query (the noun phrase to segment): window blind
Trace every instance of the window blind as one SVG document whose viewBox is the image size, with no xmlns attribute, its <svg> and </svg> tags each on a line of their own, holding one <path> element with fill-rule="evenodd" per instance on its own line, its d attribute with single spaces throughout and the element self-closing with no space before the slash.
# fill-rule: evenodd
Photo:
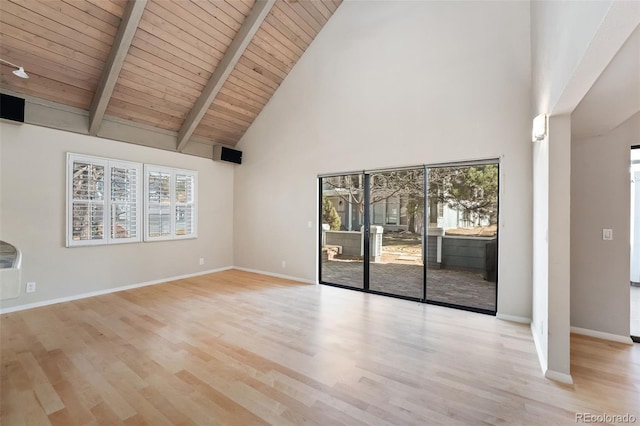
<svg viewBox="0 0 640 426">
<path fill-rule="evenodd" d="M 67 247 L 141 241 L 138 225 L 140 221 L 141 187 L 140 182 L 141 164 L 70 153 L 67 156 L 67 217 Z"/>
<path fill-rule="evenodd" d="M 150 165 L 145 165 L 145 212 L 146 224 L 145 241 L 154 241 L 197 237 L 196 229 L 197 217 L 196 201 L 197 195 L 197 172 Z"/>
</svg>

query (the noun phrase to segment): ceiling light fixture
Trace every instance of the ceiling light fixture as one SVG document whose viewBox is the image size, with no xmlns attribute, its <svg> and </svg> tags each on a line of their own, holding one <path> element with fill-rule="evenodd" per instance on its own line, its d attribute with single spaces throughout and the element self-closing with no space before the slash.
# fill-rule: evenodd
<svg viewBox="0 0 640 426">
<path fill-rule="evenodd" d="M 13 67 L 17 68 L 16 70 L 12 71 L 14 75 L 24 79 L 28 79 L 29 75 L 27 74 L 22 66 L 19 66 L 8 61 L 1 59 L 0 58 L 0 62 L 4 63 Z"/>
</svg>

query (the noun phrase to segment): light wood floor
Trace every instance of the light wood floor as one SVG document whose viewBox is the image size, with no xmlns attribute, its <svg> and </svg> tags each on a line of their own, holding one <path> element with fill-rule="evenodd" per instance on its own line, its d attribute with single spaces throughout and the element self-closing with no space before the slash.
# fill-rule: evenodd
<svg viewBox="0 0 640 426">
<path fill-rule="evenodd" d="M 237 271 L 225 272 L 9 314 L 1 316 L 1 425 L 146 424 L 150 425 L 225 424 L 397 425 L 406 424 L 522 424 L 541 425 L 575 424 L 575 412 L 618 414 L 633 413 L 640 423 L 640 345 L 622 345 L 579 336 L 572 336 L 572 372 L 576 385 L 562 385 L 543 379 L 528 326 L 498 320 L 494 317 L 324 286 L 313 286 Z"/>
</svg>

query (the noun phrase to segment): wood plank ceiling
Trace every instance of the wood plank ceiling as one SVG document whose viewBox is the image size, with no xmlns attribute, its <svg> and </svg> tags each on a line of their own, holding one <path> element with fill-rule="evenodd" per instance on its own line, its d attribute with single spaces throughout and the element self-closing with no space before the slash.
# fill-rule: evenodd
<svg viewBox="0 0 640 426">
<path fill-rule="evenodd" d="M 24 66 L 30 79 L 18 79 L 5 64 L 0 67 L 0 88 L 11 93 L 23 94 L 90 111 L 93 120 L 92 129 L 100 127 L 101 112 L 98 103 L 103 102 L 106 116 L 176 133 L 176 150 L 182 150 L 191 137 L 211 145 L 219 143 L 232 146 L 237 143 L 343 0 L 128 0 L 36 0 L 1 0 L 0 5 L 0 58 Z M 127 41 L 126 24 L 132 36 Z M 143 13 L 135 17 L 135 6 Z"/>
</svg>

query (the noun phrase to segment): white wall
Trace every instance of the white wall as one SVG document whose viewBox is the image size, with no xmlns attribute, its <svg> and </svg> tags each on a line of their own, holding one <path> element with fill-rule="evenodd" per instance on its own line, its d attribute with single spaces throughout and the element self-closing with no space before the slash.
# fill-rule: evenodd
<svg viewBox="0 0 640 426">
<path fill-rule="evenodd" d="M 202 158 L 24 124 L 20 125 L 0 122 L 0 238 L 18 247 L 23 252 L 22 292 L 20 298 L 2 301 L 2 309 L 156 280 L 233 265 L 233 167 Z M 72 248 L 65 248 L 65 207 L 66 151 L 195 170 L 199 172 L 198 210 L 198 239 L 190 240 Z M 29 281 L 37 282 L 37 293 L 24 294 L 24 284 Z M 205 265 L 199 266 L 199 257 L 205 258 Z"/>
<path fill-rule="evenodd" d="M 548 260 L 547 264 L 548 278 L 548 321 L 547 325 L 548 351 L 548 370 L 544 373 L 548 377 L 571 383 L 570 370 L 570 317 L 569 313 L 570 297 L 570 228 L 571 206 L 570 192 L 571 186 L 571 123 L 569 114 L 550 116 L 548 142 L 549 161 L 548 168 L 548 230 L 547 234 L 548 246 Z"/>
<path fill-rule="evenodd" d="M 534 116 L 542 112 L 552 112 L 572 78 L 575 71 L 602 23 L 613 2 L 612 0 L 583 1 L 531 1 L 531 36 L 533 57 L 532 62 L 533 71 L 532 78 L 534 109 Z"/>
<path fill-rule="evenodd" d="M 630 147 L 640 142 L 640 112 L 606 135 L 572 141 L 572 161 L 571 194 L 572 207 L 571 222 L 571 326 L 621 336 L 628 339 L 630 311 L 629 272 L 630 199 L 629 182 Z M 611 242 L 602 240 L 602 228 L 612 228 L 614 238 Z"/>
<path fill-rule="evenodd" d="M 632 207 L 631 212 L 631 254 L 630 277 L 631 282 L 638 284 L 640 281 L 640 163 L 637 163 L 632 166 L 632 176 L 633 182 L 631 187 L 630 202 Z M 640 149 L 634 149 L 632 159 L 640 160 Z"/>
<path fill-rule="evenodd" d="M 543 371 L 546 371 L 548 362 L 548 316 L 549 312 L 548 301 L 548 251 L 549 201 L 548 197 L 549 191 L 549 138 L 533 143 L 533 167 L 534 171 L 533 180 L 533 204 L 536 212 L 533 216 L 533 265 L 532 322 L 531 327 Z"/>
<path fill-rule="evenodd" d="M 570 132 L 566 135 L 563 117 L 571 113 L 587 93 L 640 21 L 640 3 L 631 1 L 619 0 L 601 0 L 591 2 L 569 1 L 531 1 L 532 107 L 531 119 L 539 113 L 551 114 L 550 121 L 560 117 L 561 138 L 555 142 L 552 137 L 547 141 L 548 157 L 537 155 L 533 165 L 534 182 L 550 182 L 546 189 L 539 185 L 534 194 L 533 214 L 535 218 L 548 218 L 547 229 L 539 219 L 533 241 L 542 241 L 544 233 L 545 243 L 536 245 L 533 263 L 533 332 L 543 368 L 547 366 L 553 377 L 565 381 L 572 381 L 569 372 L 569 344 L 570 276 L 571 272 L 566 264 L 573 246 L 569 233 L 570 225 L 563 199 L 569 191 L 571 162 L 568 148 L 571 140 Z M 552 225 L 562 234 L 550 239 Z M 555 200 L 563 206 L 558 211 L 552 203 L 543 200 Z M 560 158 L 554 158 L 553 149 L 558 145 Z"/>
<path fill-rule="evenodd" d="M 535 208 L 533 224 L 533 308 L 532 331 L 542 369 L 547 377 L 570 382 L 569 332 L 570 328 L 569 322 L 570 238 L 570 219 L 571 205 L 569 196 L 571 167 L 570 158 L 571 130 L 569 114 L 549 118 L 547 138 L 533 144 L 534 158 L 534 182 L 533 201 Z"/>
<path fill-rule="evenodd" d="M 542 368 L 547 376 L 567 382 L 571 381 L 569 365 L 570 299 L 569 283 L 570 223 L 568 194 L 570 186 L 570 129 L 565 128 L 569 119 L 562 116 L 549 118 L 550 135 L 543 141 L 534 144 L 533 178 L 534 182 L 533 213 L 534 218 L 533 297 L 533 316 L 532 329 Z M 560 114 L 572 111 L 597 77 L 587 66 L 586 71 L 576 72 L 583 65 L 585 56 L 611 8 L 613 1 L 604 0 L 592 2 L 553 1 L 531 1 L 532 107 L 531 121 L 539 113 Z M 556 122 L 555 136 L 551 125 Z M 567 201 L 566 205 L 562 202 L 563 196 Z M 568 111 L 561 110 L 569 105 Z M 558 203 L 561 208 L 556 210 Z"/>
<path fill-rule="evenodd" d="M 531 212 L 530 75 L 529 5 L 525 2 L 347 2 L 343 3 L 240 142 L 244 163 L 235 172 L 235 265 L 315 281 L 317 260 L 317 174 L 438 162 L 501 157 L 500 250 L 498 311 L 503 314 L 531 318 Z"/>
</svg>

